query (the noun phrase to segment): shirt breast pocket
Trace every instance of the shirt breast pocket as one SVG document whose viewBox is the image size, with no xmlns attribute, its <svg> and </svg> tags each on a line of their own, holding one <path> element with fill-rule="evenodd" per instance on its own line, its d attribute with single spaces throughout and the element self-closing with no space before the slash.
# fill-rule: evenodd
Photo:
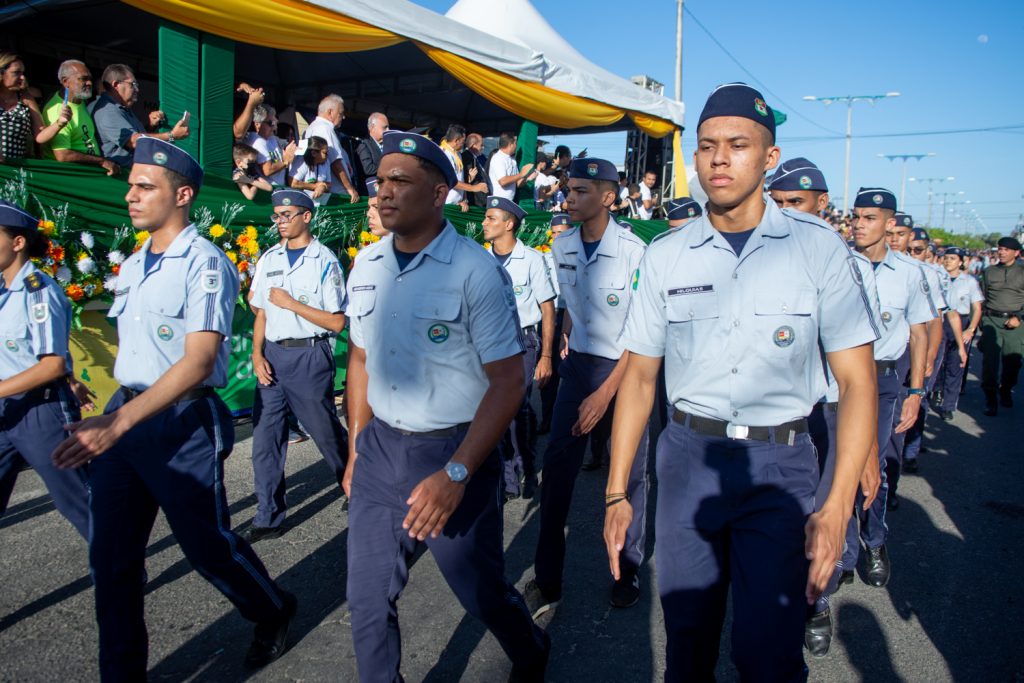
<svg viewBox="0 0 1024 683">
<path fill-rule="evenodd" d="M 300 303 L 318 308 L 322 308 L 321 293 L 321 284 L 317 274 L 307 273 L 292 278 L 291 289 L 292 297 Z"/>
<path fill-rule="evenodd" d="M 147 298 L 147 311 L 152 328 L 149 332 L 162 342 L 181 341 L 186 333 L 185 324 L 185 291 L 180 288 L 174 289 L 166 288 L 158 294 Z"/>
<path fill-rule="evenodd" d="M 889 291 L 884 292 L 879 291 L 878 295 L 879 299 L 879 306 L 882 322 L 888 329 L 904 317 L 907 304 L 907 300 L 903 292 L 898 293 Z"/>
<path fill-rule="evenodd" d="M 515 295 L 517 304 L 521 305 L 530 300 L 532 293 L 531 283 L 527 274 L 523 274 L 512 277 L 513 283 L 513 291 Z"/>
<path fill-rule="evenodd" d="M 462 296 L 452 293 L 426 293 L 423 299 L 416 303 L 413 312 L 413 323 L 415 328 L 412 332 L 420 348 L 431 354 L 443 354 L 453 346 L 460 346 L 466 343 L 467 334 L 462 319 Z"/>
<path fill-rule="evenodd" d="M 557 269 L 557 281 L 561 287 L 571 287 L 576 285 L 576 272 L 575 268 L 568 268 L 558 264 Z"/>
<path fill-rule="evenodd" d="M 375 308 L 376 298 L 376 289 L 361 289 L 357 287 L 351 293 L 348 306 L 346 312 L 346 316 L 352 318 L 364 318 L 372 313 Z"/>
<path fill-rule="evenodd" d="M 669 296 L 666 303 L 666 312 L 668 327 L 667 351 L 676 353 L 683 360 L 701 359 L 705 360 L 715 355 L 713 337 L 720 315 L 719 310 L 718 295 L 714 292 Z"/>
<path fill-rule="evenodd" d="M 815 290 L 806 287 L 788 288 L 784 286 L 776 289 L 758 292 L 755 298 L 755 332 L 757 336 L 755 347 L 759 354 L 770 359 L 791 359 L 798 360 L 806 356 L 812 343 L 817 342 L 817 331 L 814 316 L 817 304 Z"/>
</svg>

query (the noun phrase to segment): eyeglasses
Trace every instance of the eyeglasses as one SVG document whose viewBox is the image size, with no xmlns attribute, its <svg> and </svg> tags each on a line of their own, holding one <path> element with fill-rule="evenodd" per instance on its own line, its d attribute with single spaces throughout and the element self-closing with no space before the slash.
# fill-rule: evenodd
<svg viewBox="0 0 1024 683">
<path fill-rule="evenodd" d="M 138 91 L 140 87 L 138 82 L 134 80 L 130 81 L 120 81 L 119 83 L 129 85 L 133 90 Z M 118 83 L 115 83 L 116 86 Z"/>
<path fill-rule="evenodd" d="M 920 254 L 924 253 L 928 251 L 928 247 L 914 247 L 910 248 L 911 253 L 916 254 Z"/>
<path fill-rule="evenodd" d="M 274 223 L 288 223 L 292 221 L 292 220 L 300 214 L 296 213 L 287 213 L 277 214 L 275 213 L 270 216 L 271 221 Z"/>
</svg>

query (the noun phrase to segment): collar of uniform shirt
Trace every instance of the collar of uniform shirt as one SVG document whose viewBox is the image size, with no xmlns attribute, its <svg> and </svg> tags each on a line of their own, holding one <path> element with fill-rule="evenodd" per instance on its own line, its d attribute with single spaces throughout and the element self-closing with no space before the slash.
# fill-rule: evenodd
<svg viewBox="0 0 1024 683">
<path fill-rule="evenodd" d="M 437 236 L 423 249 L 419 252 L 424 258 L 428 256 L 438 261 L 448 264 L 452 262 L 453 254 L 458 233 L 450 222 L 446 221 L 445 226 Z M 383 265 L 397 274 L 410 272 L 408 268 L 404 271 L 399 268 L 397 260 L 394 254 L 393 239 L 391 240 L 382 240 L 376 243 L 374 251 L 366 257 L 369 261 L 381 260 Z M 387 249 L 376 246 L 387 243 Z"/>
<path fill-rule="evenodd" d="M 609 213 L 608 223 L 593 256 L 605 256 L 615 258 L 619 256 L 619 235 L 618 230 L 625 230 Z M 583 254 L 582 258 L 583 262 L 590 262 L 586 258 L 583 245 L 583 230 L 582 225 L 573 237 L 574 239 L 566 244 L 566 253 L 572 253 Z"/>
<path fill-rule="evenodd" d="M 756 245 L 759 237 L 778 238 L 788 237 L 790 233 L 788 224 L 783 218 L 782 210 L 773 202 L 765 202 L 765 209 L 761 221 L 755 228 L 745 248 L 746 253 L 751 253 L 753 247 L 749 247 L 751 243 Z M 691 249 L 699 248 L 709 241 L 714 239 L 718 230 L 711 224 L 709 216 L 705 214 L 689 224 L 686 229 L 694 229 L 700 232 L 699 240 L 690 246 Z M 724 237 L 720 237 L 723 243 L 727 244 Z"/>
<path fill-rule="evenodd" d="M 159 255 L 163 258 L 173 258 L 183 256 L 188 250 L 192 243 L 198 236 L 197 228 L 194 223 L 187 225 L 183 231 L 176 236 L 172 242 L 164 252 Z M 148 251 L 152 243 L 152 235 L 147 240 L 144 246 L 140 251 Z"/>
</svg>

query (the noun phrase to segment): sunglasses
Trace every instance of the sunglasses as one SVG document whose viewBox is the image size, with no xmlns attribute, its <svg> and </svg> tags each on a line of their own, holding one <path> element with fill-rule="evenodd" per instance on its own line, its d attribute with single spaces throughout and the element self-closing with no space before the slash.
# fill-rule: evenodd
<svg viewBox="0 0 1024 683">
<path fill-rule="evenodd" d="M 913 247 L 909 250 L 914 254 L 920 254 L 924 253 L 928 251 L 928 247 Z"/>
</svg>

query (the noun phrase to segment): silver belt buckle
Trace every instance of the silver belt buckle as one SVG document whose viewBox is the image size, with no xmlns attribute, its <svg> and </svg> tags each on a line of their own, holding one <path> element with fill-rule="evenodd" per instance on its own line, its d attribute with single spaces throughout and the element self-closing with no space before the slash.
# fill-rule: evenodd
<svg viewBox="0 0 1024 683">
<path fill-rule="evenodd" d="M 729 422 L 726 426 L 726 434 L 728 438 L 742 440 L 748 439 L 749 433 L 749 427 L 744 425 L 739 425 Z"/>
</svg>

